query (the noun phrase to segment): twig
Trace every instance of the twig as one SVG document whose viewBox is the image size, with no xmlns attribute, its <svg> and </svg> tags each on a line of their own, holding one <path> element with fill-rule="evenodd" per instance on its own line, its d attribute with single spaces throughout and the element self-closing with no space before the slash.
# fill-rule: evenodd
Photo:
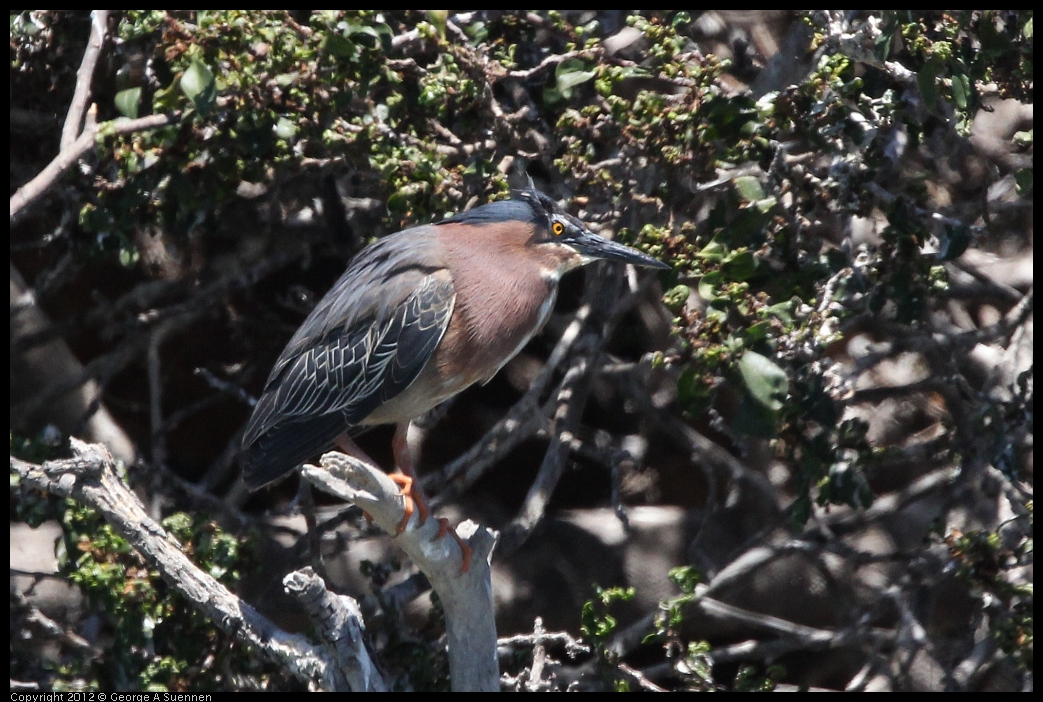
<svg viewBox="0 0 1043 702">
<path fill-rule="evenodd" d="M 611 329 L 610 322 L 619 321 L 612 316 L 612 302 L 618 299 L 620 278 L 611 267 L 601 266 L 585 282 L 582 307 L 585 323 L 595 330 L 585 333 L 576 346 L 575 355 L 557 393 L 552 437 L 539 472 L 520 510 L 505 532 L 501 546 L 501 555 L 509 554 L 522 545 L 542 519 L 549 500 L 559 481 L 590 390 L 590 383 L 598 366 L 597 362 Z"/>
<path fill-rule="evenodd" d="M 193 375 L 202 379 L 219 393 L 216 397 L 220 398 L 228 395 L 232 395 L 249 407 L 253 407 L 256 403 L 256 399 L 243 389 L 241 385 L 227 381 L 214 375 L 208 368 L 198 367 L 193 370 Z"/>
<path fill-rule="evenodd" d="M 566 652 L 571 656 L 590 653 L 590 648 L 573 637 L 567 632 L 535 632 L 531 634 L 524 634 L 505 637 L 498 640 L 498 646 L 502 647 L 521 646 L 533 646 L 539 643 L 554 643 L 563 644 L 566 648 Z"/>
<path fill-rule="evenodd" d="M 951 345 L 956 348 L 971 348 L 980 343 L 1006 337 L 1023 324 L 1033 311 L 1034 288 L 1031 288 L 1013 308 L 998 322 L 989 326 L 959 334 L 952 338 Z"/>
<path fill-rule="evenodd" d="M 163 324 L 153 329 L 148 338 L 147 357 L 152 454 L 152 463 L 154 467 L 166 466 L 166 450 L 165 433 L 163 428 L 162 395 L 163 385 L 159 350 L 167 330 L 167 325 Z"/>
<path fill-rule="evenodd" d="M 994 279 L 982 271 L 975 265 L 961 258 L 957 260 L 950 262 L 952 266 L 980 283 L 985 289 L 986 294 L 994 295 L 1009 304 L 1014 305 L 1021 301 L 1023 297 L 1016 288 Z"/>
<path fill-rule="evenodd" d="M 12 408 L 12 414 L 32 414 L 53 400 L 95 378 L 104 380 L 115 375 L 147 348 L 149 341 L 148 326 L 160 323 L 168 325 L 168 333 L 173 333 L 187 326 L 214 306 L 222 303 L 231 292 L 252 285 L 273 271 L 300 257 L 301 249 L 289 247 L 279 255 L 269 256 L 251 268 L 244 270 L 235 270 L 195 291 L 191 298 L 147 315 L 133 315 L 126 324 L 137 333 L 106 354 L 92 360 L 77 374 L 57 379 L 37 395 Z M 87 319 L 102 324 L 110 314 L 131 313 L 136 308 L 142 308 L 156 301 L 157 289 L 150 285 L 140 285 L 110 308 L 87 315 Z M 13 351 L 32 347 L 60 335 L 48 328 L 19 339 L 12 347 Z M 57 325 L 67 333 L 78 327 L 81 319 L 71 325 Z M 164 285 L 158 288 L 163 291 L 190 289 L 182 284 L 171 289 Z"/>
<path fill-rule="evenodd" d="M 76 140 L 90 94 L 90 86 L 94 70 L 107 34 L 108 10 L 92 10 L 91 34 L 78 71 L 74 92 L 63 128 L 60 143 L 60 152 L 67 150 Z"/>
<path fill-rule="evenodd" d="M 561 477 L 570 448 L 571 439 L 581 417 L 590 389 L 590 382 L 595 366 L 591 357 L 600 350 L 597 335 L 589 334 L 578 346 L 579 353 L 562 384 L 557 400 L 558 407 L 555 414 L 553 436 L 537 476 L 529 490 L 522 507 L 512 522 L 504 531 L 501 556 L 508 555 L 521 546 L 543 518 L 546 507 Z"/>
<path fill-rule="evenodd" d="M 967 225 L 961 220 L 947 216 L 915 206 L 910 205 L 908 209 L 923 219 L 945 225 L 968 229 L 977 237 L 984 236 L 987 232 L 986 228 L 980 225 Z M 865 188 L 887 205 L 894 203 L 897 197 L 875 182 L 867 182 Z"/>
<path fill-rule="evenodd" d="M 590 654 L 590 648 L 576 640 L 566 632 L 557 632 L 547 633 L 544 629 L 542 618 L 536 616 L 532 633 L 503 638 L 497 642 L 500 648 L 531 647 L 533 662 L 529 668 L 524 669 L 515 677 L 505 675 L 502 679 L 503 684 L 517 691 L 544 692 L 555 689 L 555 674 L 547 669 L 560 666 L 559 662 L 550 657 L 547 650 L 547 644 L 564 644 L 566 655 L 573 659 L 578 654 Z"/>
<path fill-rule="evenodd" d="M 896 386 L 885 386 L 863 389 L 856 391 L 840 403 L 844 405 L 855 405 L 865 403 L 878 403 L 888 399 L 937 390 L 951 381 L 947 379 L 930 377 L 925 379 L 904 385 Z"/>
<path fill-rule="evenodd" d="M 903 325 L 879 323 L 880 331 L 893 339 L 886 349 L 857 358 L 852 375 L 860 374 L 886 359 L 905 351 L 913 351 L 929 357 L 950 358 L 953 352 L 969 350 L 978 344 L 1008 337 L 1024 324 L 1033 311 L 1034 288 L 1031 288 L 1001 320 L 989 326 L 955 334 L 926 333 L 914 331 Z M 934 375 L 947 374 L 954 378 L 963 378 L 957 368 L 939 369 Z M 944 384 L 936 383 L 935 391 L 942 393 L 950 389 L 951 383 Z M 848 322 L 849 326 L 854 326 L 854 322 Z"/>
<path fill-rule="evenodd" d="M 528 69 L 515 70 L 507 72 L 507 76 L 514 78 L 525 80 L 546 70 L 556 66 L 569 59 L 574 58 L 597 59 L 603 51 L 596 49 L 585 49 L 569 51 L 562 54 L 553 54 L 547 57 L 537 65 Z"/>
<path fill-rule="evenodd" d="M 643 691 L 660 692 L 669 692 L 666 688 L 660 687 L 647 678 L 644 673 L 634 668 L 623 663 L 618 663 L 617 667 L 621 672 L 635 680 Z"/>
<path fill-rule="evenodd" d="M 419 29 L 414 29 L 392 37 L 391 43 L 393 49 L 398 49 L 419 40 Z M 451 22 L 453 25 L 468 24 L 477 13 L 473 12 L 461 13 L 449 18 L 447 22 L 447 30 Z M 454 30 L 459 28 L 454 26 Z"/>
<path fill-rule="evenodd" d="M 936 491 L 948 488 L 960 474 L 960 468 L 948 466 L 927 474 L 897 492 L 875 498 L 872 505 L 864 510 L 830 515 L 824 519 L 824 523 L 831 529 L 841 534 L 845 531 L 857 527 L 863 527 L 878 520 L 893 516 L 908 505 L 924 498 Z"/>
<path fill-rule="evenodd" d="M 781 640 L 769 642 L 747 642 L 710 651 L 706 656 L 715 663 L 730 662 L 757 655 L 771 658 L 795 650 L 820 650 L 837 648 L 858 641 L 895 641 L 895 632 L 858 625 L 841 630 L 821 629 L 800 624 L 770 615 L 754 612 L 708 597 L 697 597 L 689 605 L 711 615 L 721 616 L 757 627 L 765 628 L 783 637 Z"/>
<path fill-rule="evenodd" d="M 418 572 L 405 579 L 405 580 L 385 589 L 379 598 L 373 594 L 362 603 L 366 611 L 376 611 L 381 608 L 388 610 L 403 611 L 406 606 L 424 593 L 430 591 L 431 587 L 430 581 L 422 572 Z"/>
<path fill-rule="evenodd" d="M 891 61 L 881 61 L 874 55 L 872 50 L 881 33 L 880 24 L 881 20 L 877 17 L 870 17 L 854 32 L 849 31 L 849 24 L 846 17 L 846 11 L 815 11 L 812 15 L 813 20 L 827 32 L 825 44 L 834 47 L 836 51 L 858 61 L 874 67 L 886 73 L 899 82 L 911 87 L 916 85 L 917 76 L 899 63 Z"/>
<path fill-rule="evenodd" d="M 85 639 L 74 632 L 66 629 L 60 624 L 46 615 L 30 602 L 23 593 L 12 587 L 11 592 L 11 603 L 12 625 L 14 619 L 16 606 L 24 610 L 26 623 L 32 625 L 40 627 L 47 635 L 95 658 L 101 656 L 101 651 L 93 646 Z M 12 570 L 12 575 L 16 574 L 23 575 Z M 53 577 L 51 573 L 42 575 Z"/>
<path fill-rule="evenodd" d="M 131 120 L 122 119 L 101 123 L 86 129 L 67 149 L 63 149 L 38 175 L 17 190 L 10 200 L 10 224 L 14 225 L 25 215 L 28 206 L 37 200 L 56 182 L 57 178 L 93 147 L 98 136 L 110 136 L 154 129 L 173 124 L 180 119 L 180 111 L 169 114 L 153 115 Z"/>
<path fill-rule="evenodd" d="M 141 335 L 123 343 L 113 350 L 92 360 L 74 372 L 57 378 L 49 385 L 34 396 L 11 408 L 12 415 L 32 416 L 53 401 L 93 380 L 97 379 L 100 385 L 105 385 L 107 380 L 123 369 L 147 347 L 148 336 Z"/>
</svg>

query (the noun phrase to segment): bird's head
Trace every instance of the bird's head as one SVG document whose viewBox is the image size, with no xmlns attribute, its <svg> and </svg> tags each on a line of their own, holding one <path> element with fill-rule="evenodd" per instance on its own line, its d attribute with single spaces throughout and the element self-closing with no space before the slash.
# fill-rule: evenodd
<svg viewBox="0 0 1043 702">
<path fill-rule="evenodd" d="M 582 221 L 562 210 L 553 199 L 532 187 L 530 182 L 530 187 L 518 193 L 518 199 L 531 208 L 535 218 L 535 233 L 528 245 L 545 256 L 549 253 L 553 259 L 559 261 L 559 272 L 564 272 L 599 259 L 622 262 L 650 268 L 667 269 L 668 265 L 638 250 L 602 237 L 589 230 Z"/>
</svg>

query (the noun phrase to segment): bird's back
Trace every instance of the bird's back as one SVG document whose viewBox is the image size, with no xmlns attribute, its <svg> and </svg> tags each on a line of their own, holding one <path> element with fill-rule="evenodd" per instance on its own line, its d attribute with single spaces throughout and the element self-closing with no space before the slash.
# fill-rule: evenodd
<svg viewBox="0 0 1043 702">
<path fill-rule="evenodd" d="M 451 316 L 455 294 L 442 260 L 443 253 L 433 226 L 398 232 L 364 249 L 301 325 L 277 360 L 246 429 L 243 440 L 244 480 L 253 489 L 286 475 L 303 462 L 332 447 L 335 438 L 407 388 L 421 372 L 440 341 Z"/>
</svg>

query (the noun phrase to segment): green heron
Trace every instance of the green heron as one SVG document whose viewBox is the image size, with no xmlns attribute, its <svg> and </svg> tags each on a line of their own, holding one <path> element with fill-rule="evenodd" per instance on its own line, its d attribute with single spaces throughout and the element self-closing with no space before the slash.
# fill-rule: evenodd
<svg viewBox="0 0 1043 702">
<path fill-rule="evenodd" d="M 416 503 L 421 522 L 427 517 L 406 438 L 410 422 L 475 383 L 488 381 L 543 327 L 555 303 L 559 279 L 565 272 L 599 258 L 655 268 L 668 266 L 637 250 L 597 236 L 531 185 L 515 199 L 493 202 L 456 215 L 435 224 L 412 228 L 388 236 L 361 251 L 292 337 L 273 368 L 243 436 L 244 482 L 253 490 L 289 474 L 307 460 L 336 446 L 355 456 L 366 458 L 346 433 L 350 427 L 397 423 L 393 449 L 400 474 L 393 475 L 406 495 L 406 515 L 398 531 L 405 527 Z"/>
</svg>

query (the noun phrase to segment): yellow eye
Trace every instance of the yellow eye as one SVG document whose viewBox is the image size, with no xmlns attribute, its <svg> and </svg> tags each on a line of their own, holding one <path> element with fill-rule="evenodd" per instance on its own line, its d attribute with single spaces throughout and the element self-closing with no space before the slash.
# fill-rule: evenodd
<svg viewBox="0 0 1043 702">
<path fill-rule="evenodd" d="M 564 234 L 565 228 L 561 222 L 555 221 L 551 225 L 551 232 L 556 236 L 560 236 Z"/>
</svg>

